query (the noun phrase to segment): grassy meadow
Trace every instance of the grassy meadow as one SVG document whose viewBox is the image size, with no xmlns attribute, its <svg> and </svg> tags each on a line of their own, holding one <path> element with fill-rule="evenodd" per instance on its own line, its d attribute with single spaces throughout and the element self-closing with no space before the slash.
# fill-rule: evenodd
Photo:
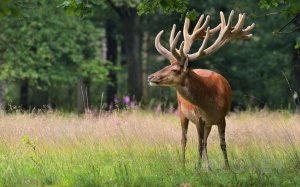
<svg viewBox="0 0 300 187">
<path fill-rule="evenodd" d="M 230 171 L 223 170 L 223 158 L 218 139 L 217 127 L 213 127 L 208 144 L 208 154 L 213 171 L 208 173 L 204 169 L 199 169 L 197 162 L 198 157 L 196 127 L 190 123 L 188 137 L 186 170 L 183 170 L 181 163 L 181 129 L 178 117 L 174 115 L 164 114 L 158 114 L 136 110 L 97 115 L 98 116 L 88 114 L 81 116 L 73 114 L 48 113 L 42 114 L 0 114 L 0 186 L 186 186 L 300 186 L 300 116 L 284 112 L 252 112 L 232 113 L 227 118 L 227 130 L 226 135 L 229 160 L 231 167 Z"/>
</svg>

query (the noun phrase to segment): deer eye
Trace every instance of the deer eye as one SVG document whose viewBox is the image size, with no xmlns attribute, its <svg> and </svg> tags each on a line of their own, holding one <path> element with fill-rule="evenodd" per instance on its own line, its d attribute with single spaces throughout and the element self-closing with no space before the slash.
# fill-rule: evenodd
<svg viewBox="0 0 300 187">
<path fill-rule="evenodd" d="M 171 71 L 175 73 L 178 73 L 178 69 L 172 69 Z"/>
</svg>

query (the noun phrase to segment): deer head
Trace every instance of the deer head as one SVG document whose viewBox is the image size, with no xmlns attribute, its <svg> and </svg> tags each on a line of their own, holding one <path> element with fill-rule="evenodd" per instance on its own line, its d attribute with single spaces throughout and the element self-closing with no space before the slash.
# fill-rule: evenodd
<svg viewBox="0 0 300 187">
<path fill-rule="evenodd" d="M 184 84 L 185 77 L 190 73 L 189 63 L 196 61 L 206 56 L 210 55 L 219 49 L 225 44 L 230 41 L 234 39 L 247 39 L 252 36 L 251 32 L 255 25 L 254 23 L 250 26 L 244 29 L 243 29 L 245 18 L 245 14 L 239 14 L 239 18 L 235 26 L 231 26 L 234 13 L 232 9 L 226 24 L 224 13 L 220 12 L 221 23 L 219 25 L 212 29 L 208 26 L 210 20 L 210 16 L 206 16 L 206 18 L 203 24 L 202 23 L 204 19 L 204 15 L 202 14 L 193 30 L 192 34 L 189 34 L 189 28 L 190 22 L 189 18 L 185 18 L 183 33 L 184 40 L 180 45 L 179 49 L 176 48 L 181 32 L 180 30 L 175 36 L 176 26 L 174 23 L 171 33 L 169 41 L 170 49 L 168 50 L 161 45 L 160 39 L 164 31 L 163 30 L 158 33 L 155 40 L 155 46 L 158 52 L 169 60 L 171 64 L 149 76 L 148 81 L 150 85 L 175 86 L 175 87 Z M 198 51 L 194 53 L 189 53 L 192 45 L 196 40 L 202 40 L 202 43 Z M 218 36 L 214 43 L 208 47 L 207 46 L 209 37 L 213 34 L 219 32 Z"/>
</svg>

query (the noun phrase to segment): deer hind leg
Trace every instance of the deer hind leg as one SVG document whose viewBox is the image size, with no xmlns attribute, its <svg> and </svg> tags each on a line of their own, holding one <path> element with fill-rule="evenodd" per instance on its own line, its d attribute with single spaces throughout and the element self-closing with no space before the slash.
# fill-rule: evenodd
<svg viewBox="0 0 300 187">
<path fill-rule="evenodd" d="M 218 129 L 220 141 L 220 146 L 223 153 L 225 163 L 225 167 L 223 168 L 228 169 L 229 169 L 229 165 L 228 160 L 226 146 L 225 136 L 225 132 L 226 122 L 224 117 L 224 120 L 221 121 L 223 122 L 218 125 Z"/>
<path fill-rule="evenodd" d="M 197 128 L 199 144 L 199 164 L 201 168 L 201 164 L 202 156 L 204 160 L 206 165 L 206 170 L 209 171 L 211 170 L 211 167 L 210 167 L 208 158 L 207 153 L 207 139 L 211 130 L 211 126 L 206 126 L 204 121 L 200 120 L 199 124 L 196 126 Z"/>
<path fill-rule="evenodd" d="M 181 118 L 180 116 L 182 131 L 182 137 L 181 141 L 182 149 L 182 160 L 183 166 L 185 169 L 185 159 L 186 161 L 185 156 L 186 148 L 187 138 L 187 134 L 189 121 L 186 117 L 182 116 Z"/>
<path fill-rule="evenodd" d="M 202 154 L 203 150 L 203 144 L 204 130 L 204 126 L 205 124 L 201 119 L 200 122 L 197 124 L 196 125 L 198 136 L 198 144 L 199 160 L 199 166 L 201 167 Z"/>
</svg>

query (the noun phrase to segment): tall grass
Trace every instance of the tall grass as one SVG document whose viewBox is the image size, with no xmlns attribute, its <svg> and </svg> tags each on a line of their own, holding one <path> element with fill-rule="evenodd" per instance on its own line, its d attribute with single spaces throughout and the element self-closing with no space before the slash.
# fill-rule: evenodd
<svg viewBox="0 0 300 187">
<path fill-rule="evenodd" d="M 180 144 L 181 130 L 178 118 L 172 115 L 156 114 L 140 111 L 124 112 L 105 114 L 97 116 L 88 115 L 82 116 L 55 113 L 39 114 L 13 114 L 0 116 L 0 186 L 42 186 L 46 185 L 55 186 L 300 186 L 300 117 L 292 114 L 281 112 L 247 112 L 230 114 L 227 121 L 226 137 L 231 171 L 223 171 L 223 159 L 219 144 L 217 128 L 213 127 L 208 144 L 208 152 L 213 171 L 208 173 L 198 167 L 197 162 L 197 139 L 196 130 L 193 124 L 189 125 L 186 168 L 184 171 L 181 164 L 181 149 Z"/>
</svg>

